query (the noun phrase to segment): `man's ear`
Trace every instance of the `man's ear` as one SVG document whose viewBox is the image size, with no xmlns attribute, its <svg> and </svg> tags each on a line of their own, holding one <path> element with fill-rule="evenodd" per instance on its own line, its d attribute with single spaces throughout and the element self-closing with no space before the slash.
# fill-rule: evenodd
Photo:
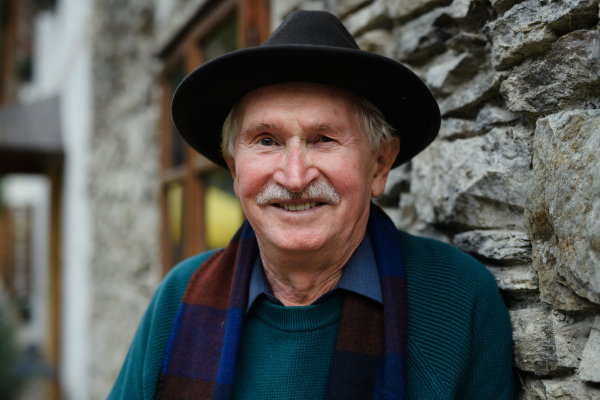
<svg viewBox="0 0 600 400">
<path fill-rule="evenodd" d="M 381 196 L 383 194 L 388 175 L 397 156 L 400 150 L 400 142 L 398 137 L 394 135 L 390 143 L 384 145 L 377 155 L 377 161 L 376 170 L 373 181 L 371 195 L 376 198 Z"/>
<path fill-rule="evenodd" d="M 223 157 L 234 179 L 236 178 L 235 163 L 235 162 L 234 158 L 227 154 L 223 154 Z"/>
<path fill-rule="evenodd" d="M 238 190 L 238 183 L 236 171 L 235 166 L 235 162 L 234 158 L 227 154 L 223 154 L 223 157 L 227 165 L 234 180 L 234 190 L 239 199 Z"/>
</svg>

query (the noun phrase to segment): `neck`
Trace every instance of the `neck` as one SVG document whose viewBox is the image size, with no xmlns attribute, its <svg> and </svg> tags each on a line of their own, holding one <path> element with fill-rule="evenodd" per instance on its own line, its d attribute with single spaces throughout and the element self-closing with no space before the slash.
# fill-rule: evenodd
<svg viewBox="0 0 600 400">
<path fill-rule="evenodd" d="M 266 277 L 271 287 L 274 296 L 287 306 L 303 306 L 311 304 L 322 295 L 335 288 L 341 276 L 342 270 L 363 239 L 365 231 L 361 234 L 344 242 L 346 245 L 342 248 L 333 249 L 326 248 L 309 252 L 289 252 L 263 245 L 259 242 L 260 253 Z"/>
</svg>

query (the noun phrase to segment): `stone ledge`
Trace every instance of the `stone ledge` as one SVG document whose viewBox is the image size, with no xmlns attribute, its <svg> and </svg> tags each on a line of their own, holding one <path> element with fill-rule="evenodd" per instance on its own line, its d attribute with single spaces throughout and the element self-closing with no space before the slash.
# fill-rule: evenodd
<svg viewBox="0 0 600 400">
<path fill-rule="evenodd" d="M 531 264 L 531 242 L 527 233 L 519 231 L 499 230 L 476 230 L 461 233 L 454 236 L 453 242 L 455 246 L 464 251 L 470 253 L 487 262 L 491 262 L 500 265 Z"/>
<path fill-rule="evenodd" d="M 495 279 L 499 289 L 509 292 L 537 292 L 540 284 L 535 271 L 531 265 L 525 266 L 511 266 L 509 267 L 485 266 L 491 272 Z"/>
</svg>

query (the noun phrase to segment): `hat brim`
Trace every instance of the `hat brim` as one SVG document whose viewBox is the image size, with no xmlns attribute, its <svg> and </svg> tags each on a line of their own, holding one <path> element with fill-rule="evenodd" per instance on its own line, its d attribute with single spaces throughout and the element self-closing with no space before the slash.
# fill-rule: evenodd
<svg viewBox="0 0 600 400">
<path fill-rule="evenodd" d="M 172 105 L 172 115 L 176 128 L 191 147 L 220 166 L 227 167 L 220 149 L 222 125 L 234 104 L 246 94 L 260 87 L 283 82 L 309 82 L 331 85 L 343 88 L 368 99 L 376 105 L 400 138 L 401 148 L 393 166 L 398 166 L 408 161 L 430 144 L 438 133 L 441 119 L 438 105 L 428 88 L 413 72 L 398 62 L 376 54 L 358 50 L 326 46 L 304 45 L 273 45 L 244 49 L 229 53 L 203 64 L 191 73 L 181 82 L 174 95 Z"/>
</svg>

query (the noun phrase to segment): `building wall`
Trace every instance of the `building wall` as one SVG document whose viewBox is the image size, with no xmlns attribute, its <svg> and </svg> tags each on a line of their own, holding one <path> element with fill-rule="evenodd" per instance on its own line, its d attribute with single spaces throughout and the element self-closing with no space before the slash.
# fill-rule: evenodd
<svg viewBox="0 0 600 400">
<path fill-rule="evenodd" d="M 272 20 L 275 25 L 297 8 L 330 10 L 340 16 L 363 49 L 386 55 L 407 64 L 428 84 L 438 99 L 443 117 L 439 139 L 409 164 L 393 171 L 382 204 L 388 209 L 401 229 L 450 242 L 481 259 L 495 276 L 511 313 L 514 333 L 515 365 L 519 370 L 518 385 L 525 388 L 523 399 L 598 399 L 600 390 L 582 381 L 599 382 L 600 338 L 600 246 L 598 241 L 600 194 L 597 152 L 599 136 L 600 34 L 598 30 L 598 0 L 526 1 L 511 0 L 272 0 Z M 162 66 L 155 55 L 204 1 L 185 1 L 104 0 L 95 2 L 92 23 L 92 73 L 94 120 L 90 149 L 89 181 L 94 245 L 91 258 L 92 297 L 90 399 L 104 398 L 114 382 L 136 327 L 159 280 L 159 150 L 157 145 L 159 102 L 157 78 Z"/>
</svg>

